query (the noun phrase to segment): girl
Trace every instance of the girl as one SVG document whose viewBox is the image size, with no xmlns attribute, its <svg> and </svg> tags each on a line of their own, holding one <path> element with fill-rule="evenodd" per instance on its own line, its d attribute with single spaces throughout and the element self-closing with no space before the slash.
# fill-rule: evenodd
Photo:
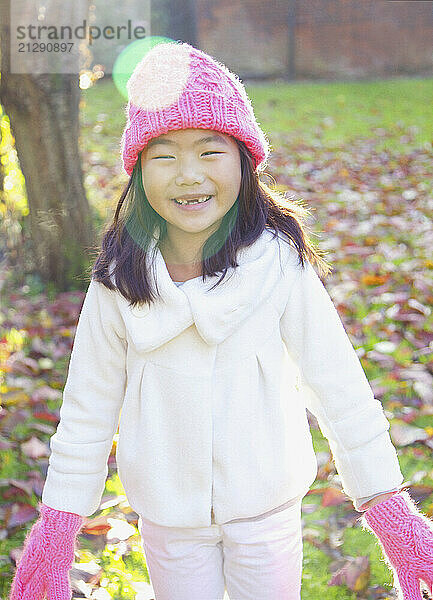
<svg viewBox="0 0 433 600">
<path fill-rule="evenodd" d="M 359 511 L 366 510 L 364 523 L 377 535 L 405 599 L 421 600 L 420 578 L 433 585 L 433 523 L 421 514 L 401 486 L 403 479 L 381 404 L 376 400 L 331 299 L 312 266 L 313 261 L 324 274 L 329 267 L 304 234 L 305 209 L 270 191 L 257 177 L 269 153 L 269 145 L 258 124 L 241 81 L 224 66 L 188 44 L 175 42 L 157 45 L 139 62 L 128 83 L 128 120 L 122 139 L 123 164 L 130 178 L 102 244 L 78 322 L 57 431 L 50 440 L 51 456 L 38 519 L 27 537 L 13 583 L 12 600 L 69 599 L 71 593 L 68 572 L 73 562 L 76 537 L 84 519 L 98 509 L 107 473 L 107 461 L 120 415 L 117 466 L 130 506 L 137 512 L 145 555 L 156 600 L 218 600 L 227 591 L 231 600 L 300 600 L 302 554 L 301 501 L 315 478 L 317 467 L 305 407 L 315 415 L 330 444 L 343 487 Z"/>
</svg>

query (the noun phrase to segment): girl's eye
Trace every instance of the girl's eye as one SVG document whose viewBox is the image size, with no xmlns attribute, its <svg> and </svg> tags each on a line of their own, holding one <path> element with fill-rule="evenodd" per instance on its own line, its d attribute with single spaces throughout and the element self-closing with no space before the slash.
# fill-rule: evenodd
<svg viewBox="0 0 433 600">
<path fill-rule="evenodd" d="M 206 151 L 208 152 L 204 152 L 203 155 L 216 154 L 220 154 L 223 152 L 213 151 Z M 159 156 L 153 158 L 155 159 L 161 159 L 174 158 L 174 157 L 167 155 L 165 156 Z"/>
</svg>

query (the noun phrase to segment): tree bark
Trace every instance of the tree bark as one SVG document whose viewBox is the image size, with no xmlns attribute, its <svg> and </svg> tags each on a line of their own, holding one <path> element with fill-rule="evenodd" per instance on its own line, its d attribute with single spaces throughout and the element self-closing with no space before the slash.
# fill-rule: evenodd
<svg viewBox="0 0 433 600">
<path fill-rule="evenodd" d="M 33 260 L 29 256 L 29 263 L 45 282 L 53 282 L 58 289 L 66 290 L 83 287 L 75 280 L 82 277 L 89 264 L 89 252 L 95 239 L 90 208 L 86 198 L 78 144 L 79 130 L 79 109 L 80 91 L 78 83 L 78 74 L 10 74 L 10 19 L 3 14 L 1 33 L 1 66 L 0 101 L 9 117 L 22 172 L 25 179 L 29 211 L 29 228 L 33 249 Z M 3 11 L 8 10 L 6 1 L 2 6 Z"/>
</svg>

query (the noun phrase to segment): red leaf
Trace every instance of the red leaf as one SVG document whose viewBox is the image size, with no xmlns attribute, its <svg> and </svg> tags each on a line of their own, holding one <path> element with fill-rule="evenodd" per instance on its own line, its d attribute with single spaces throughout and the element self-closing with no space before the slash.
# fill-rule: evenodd
<svg viewBox="0 0 433 600">
<path fill-rule="evenodd" d="M 82 527 L 82 532 L 87 534 L 94 535 L 106 535 L 111 528 L 111 526 L 108 521 L 106 516 L 100 516 L 93 519 L 88 520 Z"/>
<path fill-rule="evenodd" d="M 44 411 L 33 412 L 33 417 L 37 419 L 39 419 L 56 423 L 59 421 L 59 416 L 55 414 Z"/>
<path fill-rule="evenodd" d="M 330 487 L 325 489 L 323 494 L 322 501 L 321 505 L 325 507 L 328 506 L 333 506 L 342 504 L 349 501 L 346 495 L 337 488 Z"/>
</svg>

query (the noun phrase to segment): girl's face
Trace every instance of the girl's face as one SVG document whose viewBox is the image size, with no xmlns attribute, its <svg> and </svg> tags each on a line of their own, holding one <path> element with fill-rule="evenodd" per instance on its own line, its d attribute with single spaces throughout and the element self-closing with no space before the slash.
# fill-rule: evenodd
<svg viewBox="0 0 433 600">
<path fill-rule="evenodd" d="M 142 180 L 144 189 L 150 205 L 167 223 L 167 235 L 184 232 L 195 233 L 208 233 L 207 237 L 217 230 L 224 216 L 234 204 L 239 194 L 241 179 L 241 170 L 239 150 L 235 141 L 231 136 L 213 130 L 192 128 L 172 131 L 151 140 L 141 154 Z M 178 204 L 175 200 L 181 200 L 185 195 L 190 197 L 182 199 L 189 202 L 194 199 L 204 200 L 210 196 L 206 201 L 196 204 Z"/>
</svg>

